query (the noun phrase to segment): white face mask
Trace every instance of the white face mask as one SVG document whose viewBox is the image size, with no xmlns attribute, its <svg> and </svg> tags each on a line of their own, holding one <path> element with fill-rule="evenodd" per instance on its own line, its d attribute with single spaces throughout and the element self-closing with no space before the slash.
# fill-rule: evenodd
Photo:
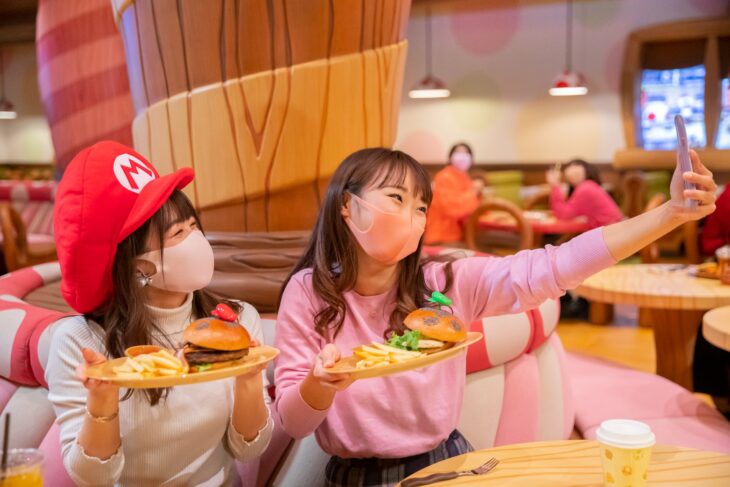
<svg viewBox="0 0 730 487">
<path fill-rule="evenodd" d="M 171 247 L 164 247 L 164 254 L 159 250 L 151 251 L 137 257 L 137 259 L 151 262 L 155 267 L 156 273 L 149 278 L 149 286 L 169 291 L 188 293 L 205 288 L 212 280 L 214 268 L 214 258 L 212 247 L 200 230 L 194 230 L 183 241 Z"/>
<path fill-rule="evenodd" d="M 472 164 L 472 157 L 470 154 L 462 152 L 456 152 L 451 157 L 451 164 L 458 169 L 464 172 L 468 171 Z"/>
</svg>

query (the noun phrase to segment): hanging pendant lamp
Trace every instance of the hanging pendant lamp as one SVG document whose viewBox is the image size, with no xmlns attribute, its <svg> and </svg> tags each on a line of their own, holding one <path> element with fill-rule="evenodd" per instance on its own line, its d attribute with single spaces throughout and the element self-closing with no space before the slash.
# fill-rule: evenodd
<svg viewBox="0 0 730 487">
<path fill-rule="evenodd" d="M 5 98 L 5 77 L 3 49 L 4 48 L 0 47 L 0 119 L 13 119 L 17 118 L 17 114 L 12 103 Z"/>
<path fill-rule="evenodd" d="M 436 77 L 432 75 L 431 69 L 432 61 L 431 15 L 431 8 L 429 3 L 426 7 L 426 22 L 425 26 L 426 38 L 426 76 L 417 83 L 409 92 L 409 97 L 416 99 L 446 98 L 450 96 L 450 91 L 442 81 Z"/>
<path fill-rule="evenodd" d="M 566 37 L 566 65 L 565 70 L 556 77 L 553 82 L 553 86 L 549 90 L 549 94 L 553 96 L 576 96 L 588 94 L 588 90 L 583 75 L 576 71 L 573 71 L 572 64 L 572 34 L 573 12 L 573 0 L 567 0 Z"/>
</svg>

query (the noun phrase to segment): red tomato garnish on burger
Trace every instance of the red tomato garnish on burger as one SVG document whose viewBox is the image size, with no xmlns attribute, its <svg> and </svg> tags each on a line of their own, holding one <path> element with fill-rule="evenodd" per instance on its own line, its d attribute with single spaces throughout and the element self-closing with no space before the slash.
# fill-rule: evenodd
<svg viewBox="0 0 730 487">
<path fill-rule="evenodd" d="M 227 305 L 221 303 L 216 306 L 215 310 L 213 310 L 211 314 L 216 317 L 222 320 L 230 322 L 237 322 L 238 315 Z"/>
</svg>

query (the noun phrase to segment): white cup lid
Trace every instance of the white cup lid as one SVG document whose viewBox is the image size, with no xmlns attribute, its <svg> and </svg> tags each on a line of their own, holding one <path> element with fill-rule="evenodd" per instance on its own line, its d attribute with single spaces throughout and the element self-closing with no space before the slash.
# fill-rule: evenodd
<svg viewBox="0 0 730 487">
<path fill-rule="evenodd" d="M 599 442 L 620 448 L 632 449 L 643 448 L 653 446 L 656 442 L 655 436 L 648 425 L 640 421 L 621 419 L 604 420 L 597 431 L 596 435 Z"/>
<path fill-rule="evenodd" d="M 730 245 L 725 245 L 717 249 L 715 253 L 717 258 L 720 258 L 725 259 L 730 258 Z"/>
</svg>

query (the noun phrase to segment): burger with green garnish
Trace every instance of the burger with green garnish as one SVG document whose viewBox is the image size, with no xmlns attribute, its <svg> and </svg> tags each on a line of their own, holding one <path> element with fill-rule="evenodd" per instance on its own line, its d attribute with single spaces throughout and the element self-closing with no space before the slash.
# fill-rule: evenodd
<svg viewBox="0 0 730 487">
<path fill-rule="evenodd" d="M 423 307 L 411 312 L 404 320 L 404 325 L 409 329 L 405 333 L 392 335 L 388 340 L 388 344 L 396 348 L 427 353 L 433 353 L 450 348 L 455 344 L 466 339 L 467 335 L 467 328 L 459 318 L 437 307 Z M 439 304 L 451 305 L 451 301 L 440 293 L 435 292 L 429 301 Z"/>
</svg>

